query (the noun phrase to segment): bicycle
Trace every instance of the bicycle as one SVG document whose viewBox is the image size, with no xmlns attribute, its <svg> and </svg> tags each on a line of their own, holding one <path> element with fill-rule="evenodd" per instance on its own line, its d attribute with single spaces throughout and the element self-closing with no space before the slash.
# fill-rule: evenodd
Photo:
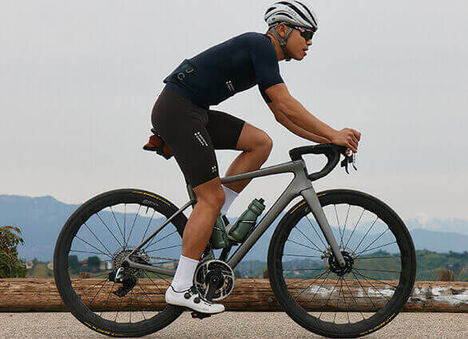
<svg viewBox="0 0 468 339">
<path fill-rule="evenodd" d="M 208 246 L 199 264 L 194 279 L 195 286 L 208 300 L 219 301 L 229 296 L 235 285 L 234 269 L 266 230 L 296 197 L 303 198 L 286 212 L 278 224 L 270 241 L 267 263 L 271 287 L 277 300 L 287 314 L 296 322 L 308 330 L 325 337 L 358 337 L 378 330 L 395 318 L 409 297 L 415 281 L 416 263 L 414 244 L 404 223 L 390 207 L 373 196 L 353 190 L 337 189 L 316 193 L 311 183 L 330 173 L 340 163 L 341 155 L 345 157 L 341 164 L 348 171 L 348 164 L 354 164 L 353 157 L 347 155 L 344 147 L 328 144 L 299 147 L 289 151 L 292 161 L 246 173 L 220 179 L 224 183 L 284 173 L 293 173 L 294 177 L 281 195 L 252 229 L 243 243 L 227 246 L 215 259 L 215 251 Z M 174 274 L 181 247 L 181 239 L 186 221 L 183 211 L 197 202 L 192 188 L 188 186 L 190 200 L 179 209 L 167 199 L 157 194 L 137 189 L 119 189 L 98 195 L 81 205 L 66 222 L 57 240 L 54 256 L 54 274 L 57 287 L 64 302 L 76 318 L 91 329 L 110 336 L 142 336 L 158 331 L 173 322 L 185 310 L 179 307 L 164 304 L 164 292 Z M 321 171 L 309 174 L 303 156 L 307 154 L 326 155 L 328 162 Z M 95 269 L 78 260 L 90 254 L 97 256 L 104 264 L 104 271 Z M 192 313 L 194 317 L 204 318 L 201 314 Z"/>
</svg>

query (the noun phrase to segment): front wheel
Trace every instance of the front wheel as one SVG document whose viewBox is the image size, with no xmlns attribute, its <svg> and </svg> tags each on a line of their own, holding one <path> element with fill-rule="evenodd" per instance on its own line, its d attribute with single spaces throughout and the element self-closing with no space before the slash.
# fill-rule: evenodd
<svg viewBox="0 0 468 339">
<path fill-rule="evenodd" d="M 124 259 L 141 243 L 172 215 L 177 211 L 176 207 L 164 198 L 152 193 L 134 189 L 122 189 L 104 193 L 91 199 L 79 207 L 67 221 L 58 237 L 54 254 L 54 274 L 57 288 L 64 302 L 76 318 L 91 329 L 110 336 L 138 337 L 152 333 L 168 325 L 182 313 L 183 309 L 179 307 L 165 304 L 164 293 L 171 282 L 169 276 L 133 268 L 122 268 Z M 182 244 L 182 235 L 187 220 L 183 214 L 179 214 L 151 240 L 131 257 L 133 261 L 143 264 L 173 269 L 177 266 Z M 122 280 L 117 277 L 119 269 L 123 270 Z"/>
<path fill-rule="evenodd" d="M 345 260 L 346 266 L 340 267 L 323 235 L 308 205 L 304 200 L 293 206 L 280 222 L 271 240 L 268 256 L 268 268 L 272 290 L 279 302 L 290 317 L 303 327 L 322 336 L 339 338 L 346 337 L 357 337 L 371 333 L 387 324 L 396 316 L 408 299 L 414 285 L 416 269 L 416 259 L 413 241 L 404 223 L 390 207 L 376 198 L 364 193 L 348 190 L 330 190 L 318 194 L 319 200 Z"/>
</svg>

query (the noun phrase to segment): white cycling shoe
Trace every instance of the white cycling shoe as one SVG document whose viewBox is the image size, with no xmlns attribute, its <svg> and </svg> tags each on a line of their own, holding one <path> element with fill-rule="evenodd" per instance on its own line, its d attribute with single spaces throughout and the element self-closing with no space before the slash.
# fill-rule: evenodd
<svg viewBox="0 0 468 339">
<path fill-rule="evenodd" d="M 214 314 L 223 312 L 225 309 L 224 305 L 220 304 L 214 304 L 207 301 L 201 298 L 193 286 L 189 289 L 185 291 L 180 292 L 176 292 L 171 285 L 166 291 L 165 296 L 165 300 L 168 304 L 186 307 L 192 310 L 207 314 Z"/>
</svg>

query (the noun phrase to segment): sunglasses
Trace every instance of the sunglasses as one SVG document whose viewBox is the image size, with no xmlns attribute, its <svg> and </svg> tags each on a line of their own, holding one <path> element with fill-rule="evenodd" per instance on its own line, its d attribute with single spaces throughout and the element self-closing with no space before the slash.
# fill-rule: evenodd
<svg viewBox="0 0 468 339">
<path fill-rule="evenodd" d="M 314 31 L 308 30 L 302 27 L 296 26 L 290 26 L 290 27 L 299 31 L 301 36 L 307 41 L 312 40 L 313 37 L 315 33 Z"/>
</svg>

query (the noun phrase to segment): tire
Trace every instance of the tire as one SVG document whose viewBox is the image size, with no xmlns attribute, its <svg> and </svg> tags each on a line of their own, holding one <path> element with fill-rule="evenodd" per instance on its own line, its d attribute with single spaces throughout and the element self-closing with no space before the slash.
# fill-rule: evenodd
<svg viewBox="0 0 468 339">
<path fill-rule="evenodd" d="M 138 281 L 126 295 L 120 297 L 114 294 L 123 283 L 115 283 L 109 274 L 115 273 L 121 261 L 132 247 L 136 247 L 154 231 L 156 227 L 179 209 L 164 198 L 153 193 L 135 189 L 121 189 L 100 194 L 81 205 L 68 219 L 58 237 L 54 254 L 54 275 L 57 288 L 64 302 L 76 318 L 86 326 L 102 334 L 113 336 L 137 337 L 146 335 L 164 328 L 181 315 L 183 308 L 167 305 L 157 313 L 154 311 L 161 308 L 161 299 L 157 302 L 151 295 L 151 290 L 157 289 L 157 293 L 163 293 L 170 283 L 167 277 L 141 270 L 130 269 L 126 272 Z M 157 265 L 175 265 L 181 250 L 181 239 L 187 218 L 181 213 L 136 254 L 138 258 L 148 264 Z M 108 305 L 114 305 L 117 311 L 106 312 Z M 97 302 L 100 298 L 106 304 L 99 306 Z M 177 245 L 169 246 L 171 240 Z M 79 288 L 80 284 L 88 288 Z M 101 264 L 96 269 L 96 262 Z M 87 262 L 82 261 L 88 256 Z"/>
<path fill-rule="evenodd" d="M 413 241 L 404 223 L 390 207 L 376 198 L 364 193 L 348 190 L 331 190 L 317 194 L 344 257 L 346 252 L 347 270 L 341 270 L 330 250 L 327 252 L 328 245 L 314 218 L 308 205 L 304 200 L 292 207 L 279 223 L 270 242 L 268 257 L 268 267 L 271 286 L 274 294 L 286 313 L 301 326 L 319 335 L 336 338 L 348 338 L 366 335 L 379 329 L 390 322 L 396 316 L 408 299 L 414 285 L 416 270 L 416 259 Z M 367 237 L 369 245 L 365 241 Z"/>
</svg>

